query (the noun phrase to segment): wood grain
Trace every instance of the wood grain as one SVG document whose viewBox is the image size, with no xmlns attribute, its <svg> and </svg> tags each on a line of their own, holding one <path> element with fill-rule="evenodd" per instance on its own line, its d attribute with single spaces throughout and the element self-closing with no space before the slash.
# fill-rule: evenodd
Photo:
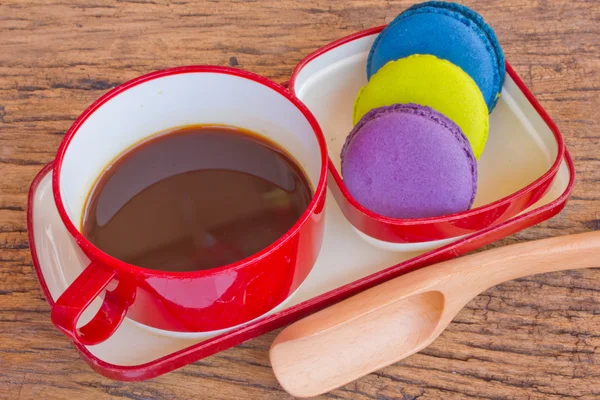
<svg viewBox="0 0 600 400">
<path fill-rule="evenodd" d="M 27 187 L 42 165 L 52 160 L 64 132 L 83 109 L 113 86 L 146 72 L 172 66 L 197 63 L 232 65 L 262 74 L 277 81 L 285 81 L 298 61 L 311 51 L 343 35 L 388 22 L 412 1 L 324 0 L 205 1 L 175 0 L 2 0 L 0 10 L 0 399 L 273 399 L 290 398 L 278 385 L 268 364 L 268 348 L 276 333 L 268 334 L 171 373 L 146 382 L 126 383 L 111 381 L 96 374 L 79 358 L 69 341 L 51 326 L 48 307 L 40 292 L 28 252 L 25 211 Z M 467 305 L 441 337 L 423 352 L 321 397 L 335 399 L 506 399 L 600 399 L 600 270 L 583 270 L 541 275 L 508 282 L 485 292 Z M 508 59 L 560 127 L 575 161 L 578 179 L 571 201 L 560 215 L 492 246 L 546 237 L 599 229 L 600 194 L 600 4 L 595 0 L 472 0 L 464 2 L 482 13 L 496 29 Z"/>
</svg>

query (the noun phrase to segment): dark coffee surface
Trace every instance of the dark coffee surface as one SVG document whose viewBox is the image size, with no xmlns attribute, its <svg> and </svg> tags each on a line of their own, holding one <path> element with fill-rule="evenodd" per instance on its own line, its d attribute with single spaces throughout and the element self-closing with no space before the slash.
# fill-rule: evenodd
<svg viewBox="0 0 600 400">
<path fill-rule="evenodd" d="M 306 209 L 312 197 L 311 186 L 297 162 L 275 144 L 250 132 L 222 126 L 188 126 L 153 138 L 131 148 L 107 167 L 90 194 L 82 222 L 84 236 L 100 249 L 118 259 L 145 268 L 169 271 L 193 271 L 213 268 L 237 261 L 258 252 L 274 242 L 292 227 Z"/>
</svg>

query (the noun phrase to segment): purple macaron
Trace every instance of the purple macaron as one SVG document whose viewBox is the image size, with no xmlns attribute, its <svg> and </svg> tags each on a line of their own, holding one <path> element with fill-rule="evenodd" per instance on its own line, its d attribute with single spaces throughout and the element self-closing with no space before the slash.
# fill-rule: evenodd
<svg viewBox="0 0 600 400">
<path fill-rule="evenodd" d="M 342 175 L 348 191 L 364 207 L 378 214 L 393 218 L 421 218 L 447 215 L 471 209 L 475 196 L 477 185 L 477 163 L 467 139 L 456 124 L 440 113 L 428 107 L 412 104 L 397 104 L 371 110 L 358 122 L 348 136 L 341 152 Z"/>
</svg>

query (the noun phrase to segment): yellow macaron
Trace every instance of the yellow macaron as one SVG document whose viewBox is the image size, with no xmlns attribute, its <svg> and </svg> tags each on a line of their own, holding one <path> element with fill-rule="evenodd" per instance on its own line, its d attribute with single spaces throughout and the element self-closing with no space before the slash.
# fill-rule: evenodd
<svg viewBox="0 0 600 400">
<path fill-rule="evenodd" d="M 353 119 L 354 125 L 369 111 L 375 108 L 401 103 L 414 103 L 430 107 L 448 117 L 460 127 L 470 143 L 474 154 L 477 160 L 482 153 L 488 136 L 489 124 L 489 118 L 488 109 L 481 91 L 472 78 L 459 67 L 450 62 L 431 55 L 413 55 L 394 61 L 390 61 L 381 68 L 360 91 L 354 105 Z"/>
</svg>

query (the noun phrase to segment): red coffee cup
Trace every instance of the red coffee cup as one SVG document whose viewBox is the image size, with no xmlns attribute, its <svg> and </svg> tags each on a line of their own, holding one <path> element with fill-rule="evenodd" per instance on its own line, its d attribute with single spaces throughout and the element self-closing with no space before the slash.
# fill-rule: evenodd
<svg viewBox="0 0 600 400">
<path fill-rule="evenodd" d="M 159 329 L 182 332 L 203 332 L 223 329 L 244 323 L 264 314 L 278 305 L 299 287 L 313 267 L 322 243 L 327 169 L 327 155 L 325 141 L 319 125 L 308 109 L 287 90 L 270 80 L 248 72 L 230 68 L 210 66 L 189 66 L 154 72 L 132 80 L 112 90 L 89 107 L 71 126 L 59 148 L 54 166 L 52 183 L 55 202 L 62 221 L 77 244 L 90 259 L 90 263 L 60 297 L 52 310 L 52 322 L 75 341 L 88 345 L 100 343 L 111 336 L 126 316 L 140 323 Z M 213 269 L 190 272 L 170 272 L 145 269 L 116 259 L 97 248 L 81 234 L 81 221 L 87 197 L 99 175 L 114 158 L 136 143 L 160 131 L 188 124 L 224 124 L 248 129 L 264 135 L 286 149 L 301 165 L 314 188 L 314 196 L 307 209 L 293 227 L 273 244 L 256 254 L 238 262 Z M 78 327 L 78 318 L 97 296 L 103 296 L 102 307 L 85 326 Z"/>
</svg>

